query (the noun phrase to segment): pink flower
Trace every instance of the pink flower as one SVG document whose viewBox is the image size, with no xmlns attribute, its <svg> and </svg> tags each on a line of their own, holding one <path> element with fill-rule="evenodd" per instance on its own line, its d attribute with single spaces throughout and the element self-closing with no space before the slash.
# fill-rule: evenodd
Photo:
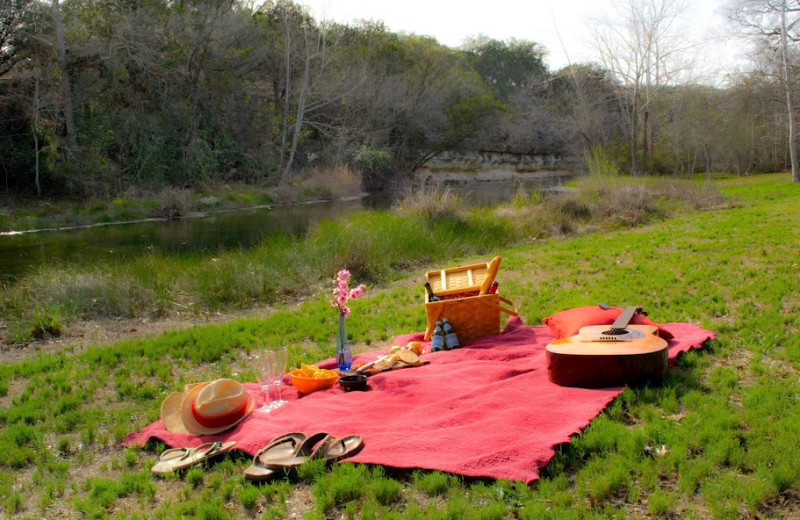
<svg viewBox="0 0 800 520">
<path fill-rule="evenodd" d="M 350 290 L 348 284 L 351 275 L 348 271 L 343 269 L 338 272 L 336 277 L 331 281 L 334 285 L 333 294 L 333 299 L 329 300 L 331 305 L 339 308 L 340 313 L 345 317 L 349 316 L 350 312 L 350 308 L 347 304 L 348 300 L 353 299 L 358 299 L 366 290 L 364 284 L 360 284 L 355 288 Z"/>
<path fill-rule="evenodd" d="M 350 299 L 357 299 L 362 295 L 365 290 L 365 288 L 364 284 L 360 284 L 359 286 L 351 290 L 349 295 Z"/>
</svg>

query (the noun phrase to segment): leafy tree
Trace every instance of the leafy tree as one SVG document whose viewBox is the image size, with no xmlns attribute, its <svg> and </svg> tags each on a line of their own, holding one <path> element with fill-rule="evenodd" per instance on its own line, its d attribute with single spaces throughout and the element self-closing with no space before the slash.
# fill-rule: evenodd
<svg viewBox="0 0 800 520">
<path fill-rule="evenodd" d="M 550 74 L 540 45 L 522 40 L 498 41 L 479 36 L 462 49 L 446 48 L 431 38 L 392 33 L 379 21 L 347 25 L 316 22 L 304 7 L 289 0 L 271 0 L 259 5 L 233 0 L 10 0 L 0 3 L 0 163 L 5 189 L 16 193 L 107 197 L 131 187 L 191 186 L 228 181 L 274 184 L 317 166 L 347 164 L 362 173 L 364 186 L 377 189 L 396 182 L 432 157 L 446 151 L 483 151 L 578 156 L 597 149 L 631 170 L 679 174 L 723 168 L 743 173 L 783 168 L 789 161 L 786 121 L 787 98 L 784 55 L 794 64 L 792 10 L 786 9 L 786 53 L 779 33 L 762 35 L 758 67 L 722 89 L 679 83 L 675 75 L 680 51 L 670 27 L 678 0 L 628 0 L 629 13 L 611 25 L 606 66 L 574 65 Z M 780 26 L 773 13 L 749 20 L 757 27 Z"/>
<path fill-rule="evenodd" d="M 271 47 L 266 56 L 265 71 L 272 88 L 273 103 L 271 108 L 280 114 L 280 137 L 278 167 L 281 179 L 287 178 L 292 169 L 297 151 L 303 137 L 303 127 L 307 113 L 315 109 L 307 105 L 308 98 L 314 85 L 319 81 L 328 59 L 326 55 L 327 43 L 323 32 L 319 31 L 314 20 L 303 7 L 286 0 L 264 2 L 256 14 L 256 19 Z"/>
<path fill-rule="evenodd" d="M 528 41 L 513 39 L 507 42 L 488 38 L 484 36 L 480 36 L 467 43 L 466 48 L 475 69 L 489 84 L 493 85 L 501 99 L 508 99 L 513 93 L 526 88 L 548 75 L 547 67 L 544 62 L 545 51 L 538 43 Z"/>
<path fill-rule="evenodd" d="M 0 77 L 5 75 L 24 57 L 21 51 L 22 29 L 23 31 L 25 13 L 32 0 L 3 0 L 0 4 Z"/>
</svg>

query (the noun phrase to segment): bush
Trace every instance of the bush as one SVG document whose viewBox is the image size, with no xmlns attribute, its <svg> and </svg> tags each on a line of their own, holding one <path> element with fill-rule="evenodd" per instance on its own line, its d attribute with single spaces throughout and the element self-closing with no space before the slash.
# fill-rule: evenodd
<svg viewBox="0 0 800 520">
<path fill-rule="evenodd" d="M 299 192 L 302 196 L 301 200 L 307 198 L 316 198 L 329 200 L 343 198 L 357 195 L 361 193 L 361 175 L 344 165 L 338 165 L 333 167 L 323 168 L 314 168 L 307 171 L 303 174 Z"/>
<path fill-rule="evenodd" d="M 584 152 L 584 160 L 588 168 L 590 176 L 615 176 L 620 174 L 620 167 L 612 158 L 613 155 L 601 147 L 595 146 L 588 151 Z"/>
<path fill-rule="evenodd" d="M 61 310 L 57 307 L 51 307 L 47 305 L 41 309 L 35 309 L 34 314 L 34 323 L 32 335 L 35 339 L 43 339 L 48 335 L 56 337 L 61 336 L 64 331 L 65 326 L 61 318 Z"/>
<path fill-rule="evenodd" d="M 353 166 L 361 173 L 364 189 L 370 191 L 384 188 L 389 182 L 393 168 L 393 162 L 391 153 L 387 151 L 363 148 L 356 155 L 353 160 Z"/>
<path fill-rule="evenodd" d="M 448 188 L 441 190 L 436 186 L 427 185 L 422 188 L 406 192 L 394 205 L 394 212 L 415 217 L 431 223 L 443 221 L 459 221 L 461 214 L 462 200 Z"/>
<path fill-rule="evenodd" d="M 184 190 L 169 188 L 160 193 L 158 199 L 158 213 L 161 217 L 172 219 L 179 218 L 187 214 L 189 206 L 189 194 Z"/>
</svg>

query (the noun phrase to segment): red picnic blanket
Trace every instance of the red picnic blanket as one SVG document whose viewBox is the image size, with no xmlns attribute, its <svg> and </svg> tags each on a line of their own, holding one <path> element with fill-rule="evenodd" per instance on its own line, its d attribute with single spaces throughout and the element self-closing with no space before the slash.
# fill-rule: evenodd
<svg viewBox="0 0 800 520">
<path fill-rule="evenodd" d="M 337 387 L 300 397 L 290 384 L 284 387 L 283 396 L 290 403 L 268 414 L 254 412 L 234 428 L 218 435 L 194 436 L 168 432 L 160 420 L 127 437 L 123 445 L 143 445 L 151 438 L 156 438 L 173 447 L 193 447 L 209 441 L 236 441 L 236 448 L 253 455 L 275 437 L 290 432 L 302 432 L 308 435 L 322 431 L 337 436 L 360 434 L 364 441 L 364 448 L 348 461 L 402 468 L 419 468 L 443 471 L 466 476 L 532 482 L 553 457 L 555 446 L 569 442 L 571 435 L 578 433 L 621 392 L 623 388 L 589 389 L 561 387 L 548 381 L 544 346 L 554 339 L 547 326 L 525 326 L 519 318 L 510 318 L 503 334 L 473 341 L 458 350 L 430 353 L 428 343 L 423 358 L 431 361 L 428 365 L 382 373 L 369 377 L 369 391 L 345 393 Z M 692 324 L 672 323 L 661 325 L 675 337 L 669 341 L 669 357 L 672 364 L 679 353 L 700 347 L 715 334 Z M 412 340 L 422 341 L 422 333 L 398 336 L 393 343 L 403 345 Z M 355 364 L 371 361 L 384 352 L 371 352 L 356 356 Z M 256 407 L 261 403 L 257 384 L 248 383 L 244 386 L 256 396 Z"/>
</svg>

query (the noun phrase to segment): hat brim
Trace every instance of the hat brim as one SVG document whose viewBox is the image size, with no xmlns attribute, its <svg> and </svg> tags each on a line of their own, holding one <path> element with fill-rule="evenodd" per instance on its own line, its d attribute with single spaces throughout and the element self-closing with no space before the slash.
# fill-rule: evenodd
<svg viewBox="0 0 800 520">
<path fill-rule="evenodd" d="M 191 410 L 191 406 L 194 401 L 201 390 L 210 383 L 206 382 L 194 386 L 185 392 L 180 407 L 180 416 L 182 424 L 188 433 L 196 435 L 207 435 L 219 433 L 233 427 L 246 418 L 253 410 L 255 406 L 255 399 L 250 393 L 244 390 L 246 396 L 247 402 L 245 410 L 240 418 L 228 425 L 214 428 L 209 428 L 202 425 L 197 422 Z"/>
<path fill-rule="evenodd" d="M 183 392 L 173 392 L 163 402 L 161 408 L 161 418 L 167 430 L 173 433 L 192 434 L 186 429 L 181 416 L 181 409 L 183 400 L 186 394 L 196 387 L 200 387 L 198 391 L 203 387 L 209 384 L 209 382 L 193 383 L 185 385 Z"/>
<path fill-rule="evenodd" d="M 184 396 L 184 392 L 172 392 L 163 402 L 161 408 L 161 418 L 164 425 L 167 430 L 173 433 L 182 433 L 187 434 L 191 433 L 185 427 L 182 420 L 180 411 L 182 401 Z"/>
</svg>

